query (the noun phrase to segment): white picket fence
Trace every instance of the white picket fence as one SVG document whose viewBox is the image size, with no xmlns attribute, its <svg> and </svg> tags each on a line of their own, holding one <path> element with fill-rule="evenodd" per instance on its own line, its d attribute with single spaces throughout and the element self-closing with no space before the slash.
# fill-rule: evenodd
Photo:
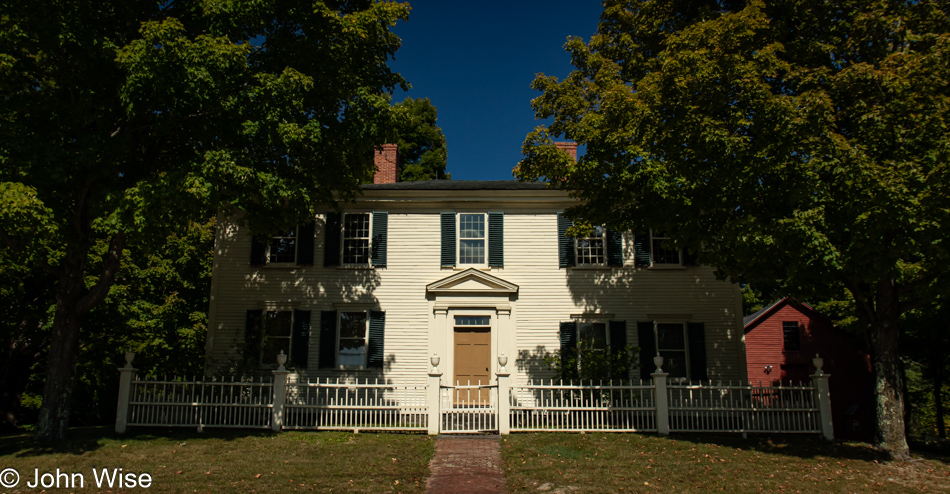
<svg viewBox="0 0 950 494">
<path fill-rule="evenodd" d="M 346 379 L 302 380 L 283 369 L 273 371 L 273 379 L 218 379 L 198 380 L 138 378 L 127 355 L 127 366 L 122 368 L 115 431 L 124 433 L 127 426 L 165 426 L 259 428 L 302 430 L 336 430 L 423 431 L 430 434 L 455 433 L 551 431 L 572 432 L 706 432 L 819 433 L 829 440 L 833 438 L 827 375 L 818 370 L 810 383 L 795 386 L 745 383 L 667 383 L 668 375 L 661 372 L 652 374 L 652 381 L 618 381 L 596 382 L 530 381 L 512 385 L 508 371 L 497 373 L 497 378 L 486 384 L 446 384 L 435 367 L 426 380 L 397 382 L 381 379 Z"/>
</svg>

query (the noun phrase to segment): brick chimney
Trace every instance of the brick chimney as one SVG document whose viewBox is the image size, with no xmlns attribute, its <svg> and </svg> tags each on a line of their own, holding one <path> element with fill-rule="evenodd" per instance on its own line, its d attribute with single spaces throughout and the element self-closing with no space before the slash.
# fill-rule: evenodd
<svg viewBox="0 0 950 494">
<path fill-rule="evenodd" d="M 572 159 L 575 163 L 577 160 L 577 153 L 578 143 L 571 141 L 567 141 L 565 142 L 556 142 L 554 143 L 557 148 L 567 153 Z"/>
<path fill-rule="evenodd" d="M 374 159 L 376 170 L 373 183 L 376 184 L 395 183 L 399 181 L 398 152 L 397 144 L 383 144 L 375 150 Z"/>
</svg>

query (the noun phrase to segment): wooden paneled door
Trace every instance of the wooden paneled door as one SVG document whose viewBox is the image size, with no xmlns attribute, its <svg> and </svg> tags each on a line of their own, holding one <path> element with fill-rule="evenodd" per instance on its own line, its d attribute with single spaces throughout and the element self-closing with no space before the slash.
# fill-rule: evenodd
<svg viewBox="0 0 950 494">
<path fill-rule="evenodd" d="M 490 384 L 491 336 L 490 328 L 479 328 L 457 327 L 454 334 L 455 346 L 454 356 L 455 364 L 455 382 L 458 386 L 475 385 L 479 384 L 486 386 Z M 477 406 L 489 406 L 489 389 L 463 389 L 456 389 L 454 400 L 456 405 Z"/>
</svg>

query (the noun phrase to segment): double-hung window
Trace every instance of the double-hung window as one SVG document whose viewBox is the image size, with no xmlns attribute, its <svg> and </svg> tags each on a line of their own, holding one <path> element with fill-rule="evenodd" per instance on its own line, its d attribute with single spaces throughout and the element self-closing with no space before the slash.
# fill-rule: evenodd
<svg viewBox="0 0 950 494">
<path fill-rule="evenodd" d="M 651 237 L 652 261 L 653 265 L 681 265 L 680 253 L 679 249 L 663 247 L 665 243 L 670 239 L 665 232 L 659 232 L 653 231 Z"/>
<path fill-rule="evenodd" d="M 289 309 L 249 309 L 246 313 L 245 342 L 244 356 L 246 362 L 254 365 L 275 366 L 277 355 L 281 352 L 288 356 L 291 364 L 298 368 L 306 368 L 308 363 L 310 331 L 310 310 Z"/>
<path fill-rule="evenodd" d="M 784 352 L 797 352 L 801 350 L 801 344 L 799 324 L 797 321 L 782 321 L 783 329 L 783 334 Z"/>
<path fill-rule="evenodd" d="M 339 316 L 338 351 L 338 364 L 340 368 L 363 368 L 366 364 L 368 319 L 366 311 L 346 312 L 340 311 Z"/>
<path fill-rule="evenodd" d="M 687 358 L 687 352 L 685 330 L 684 324 L 678 323 L 659 323 L 656 325 L 657 339 L 657 350 L 660 356 L 664 357 L 664 370 L 669 373 L 671 378 L 679 378 L 686 379 L 689 375 L 689 366 Z"/>
<path fill-rule="evenodd" d="M 297 237 L 297 230 L 295 228 L 279 232 L 276 235 L 270 238 L 268 245 L 267 259 L 268 263 L 292 263 L 296 262 Z"/>
<path fill-rule="evenodd" d="M 487 236 L 487 227 L 486 214 L 482 213 L 459 213 L 458 218 L 458 257 L 460 265 L 467 265 L 482 266 L 486 265 L 486 256 L 488 239 Z"/>
<path fill-rule="evenodd" d="M 578 337 L 580 345 L 589 349 L 603 351 L 607 349 L 609 345 L 607 327 L 606 323 L 602 322 L 579 322 L 577 327 L 578 329 Z"/>
<path fill-rule="evenodd" d="M 341 250 L 342 262 L 345 265 L 370 265 L 371 243 L 371 215 L 368 213 L 345 213 L 343 217 Z"/>
<path fill-rule="evenodd" d="M 607 261 L 606 236 L 606 229 L 600 225 L 592 228 L 591 236 L 585 237 L 579 237 L 575 239 L 576 261 L 576 265 L 605 265 Z"/>
<path fill-rule="evenodd" d="M 708 373 L 706 356 L 705 325 L 699 322 L 643 321 L 637 323 L 638 344 L 640 351 L 641 379 L 649 380 L 656 369 L 653 360 L 659 354 L 664 360 L 662 369 L 673 379 L 698 381 L 708 380 Z"/>
</svg>

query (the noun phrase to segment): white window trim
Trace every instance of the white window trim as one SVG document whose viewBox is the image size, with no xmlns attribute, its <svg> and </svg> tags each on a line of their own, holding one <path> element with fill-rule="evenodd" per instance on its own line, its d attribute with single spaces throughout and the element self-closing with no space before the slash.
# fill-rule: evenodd
<svg viewBox="0 0 950 494">
<path fill-rule="evenodd" d="M 488 216 L 487 212 L 457 212 L 455 220 L 456 232 L 456 268 L 466 269 L 474 267 L 479 268 L 489 268 L 488 264 L 489 250 L 489 233 Z M 485 229 L 484 234 L 484 262 L 472 264 L 466 263 L 462 263 L 460 246 L 462 241 L 460 227 L 460 219 L 461 215 L 479 215 L 483 216 Z"/>
<path fill-rule="evenodd" d="M 588 237 L 575 237 L 573 242 L 574 250 L 574 267 L 582 269 L 587 268 L 603 268 L 608 267 L 609 251 L 607 233 L 607 227 L 602 227 L 601 237 L 590 236 Z M 579 240 L 596 239 L 598 238 L 602 241 L 603 261 L 599 263 L 581 263 L 580 259 L 578 243 Z"/>
<path fill-rule="evenodd" d="M 290 312 L 290 324 L 289 333 L 286 338 L 288 341 L 288 349 L 286 353 L 289 359 L 292 353 L 293 343 L 294 317 L 295 308 L 269 306 L 263 309 L 263 316 L 261 319 L 261 325 L 259 335 L 260 340 L 259 342 L 260 352 L 258 362 L 262 368 L 276 368 L 278 365 L 276 361 L 277 355 L 265 356 L 264 354 L 266 343 L 265 341 L 267 337 L 266 330 L 268 313 L 273 312 Z M 268 358 L 272 361 L 267 361 Z M 286 337 L 279 337 L 283 339 Z"/>
<path fill-rule="evenodd" d="M 373 212 L 362 212 L 354 211 L 352 212 L 345 212 L 341 215 L 340 230 L 340 250 L 339 255 L 340 267 L 345 268 L 365 268 L 372 267 L 373 222 Z M 347 214 L 358 215 L 368 215 L 369 231 L 369 236 L 368 243 L 369 253 L 366 263 L 344 263 L 344 255 L 346 240 L 345 234 L 346 218 Z"/>
<path fill-rule="evenodd" d="M 669 325 L 680 325 L 682 329 L 684 346 L 682 350 L 684 353 L 686 372 L 686 378 L 669 376 L 670 382 L 685 383 L 690 382 L 691 374 L 690 361 L 689 335 L 687 328 L 687 322 L 680 320 L 654 320 L 654 333 L 655 349 L 657 354 L 661 354 L 664 349 L 660 349 L 660 341 L 658 327 L 660 324 Z M 682 351 L 679 349 L 667 348 L 666 351 Z M 665 370 L 663 372 L 669 372 Z"/>
<path fill-rule="evenodd" d="M 345 371 L 362 371 L 368 369 L 367 364 L 370 337 L 369 333 L 370 311 L 369 309 L 352 308 L 351 310 L 341 309 L 337 311 L 336 331 L 335 340 L 335 354 L 336 364 L 335 369 Z M 364 313 L 365 317 L 364 338 L 366 350 L 363 355 L 363 361 L 361 365 L 344 365 L 340 364 L 340 344 L 342 328 L 342 317 L 343 313 Z"/>
<path fill-rule="evenodd" d="M 281 235 L 275 235 L 268 237 L 265 246 L 265 260 L 264 267 L 272 267 L 276 268 L 285 267 L 294 267 L 298 266 L 300 235 L 299 226 L 294 226 L 294 233 L 295 244 L 294 249 L 294 260 L 291 262 L 271 262 L 271 249 L 273 240 L 277 238 L 287 238 Z"/>
<path fill-rule="evenodd" d="M 656 250 L 654 247 L 654 239 L 669 239 L 669 236 L 654 236 L 654 229 L 650 229 L 650 268 L 655 269 L 681 269 L 685 267 L 683 263 L 684 254 L 682 249 L 677 249 L 678 255 L 678 263 L 659 263 L 655 262 L 655 254 Z"/>
</svg>

